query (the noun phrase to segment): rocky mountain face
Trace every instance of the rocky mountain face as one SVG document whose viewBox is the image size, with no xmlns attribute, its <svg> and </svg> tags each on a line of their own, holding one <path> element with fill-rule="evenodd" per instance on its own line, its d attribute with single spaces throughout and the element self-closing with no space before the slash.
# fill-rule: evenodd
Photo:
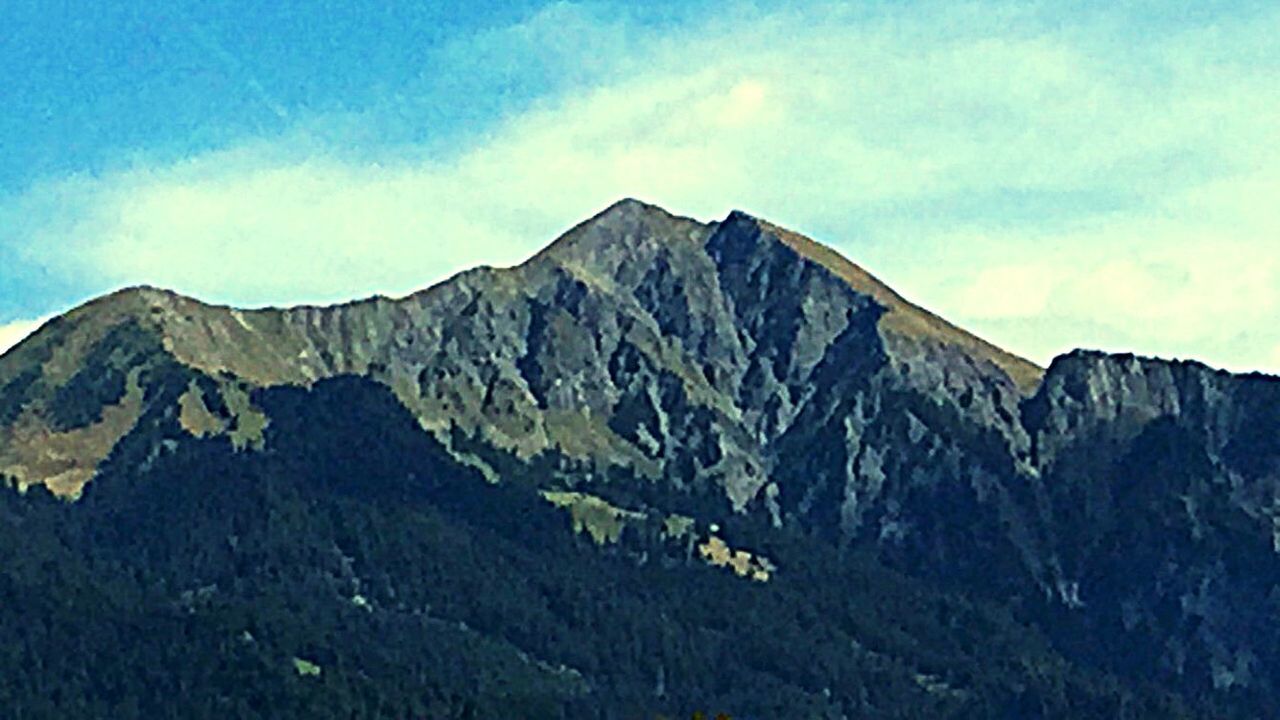
<svg viewBox="0 0 1280 720">
<path fill-rule="evenodd" d="M 1276 517 L 1280 477 L 1280 379 L 1258 375 L 1236 376 L 1195 364 L 1077 352 L 1055 360 L 1039 393 L 1024 405 L 1023 419 L 1032 440 L 1032 457 L 1050 513 L 1043 525 L 1052 538 L 1062 601 L 1054 609 L 1061 632 L 1078 632 L 1076 645 L 1088 638 L 1093 647 L 1081 649 L 1118 666 L 1153 668 L 1156 675 L 1207 692 L 1214 690 L 1242 695 L 1274 693 L 1280 659 L 1276 653 L 1280 539 Z"/>
<path fill-rule="evenodd" d="M 514 269 L 480 268 L 403 300 L 376 299 L 329 308 L 245 311 L 215 307 L 153 288 L 126 290 L 87 305 L 55 321 L 7 357 L 0 373 L 7 408 L 2 424 L 57 436 L 99 425 L 59 413 L 59 405 L 82 385 L 97 382 L 101 407 L 120 407 L 123 418 L 140 414 L 128 405 L 131 374 L 162 355 L 202 372 L 215 386 L 185 394 L 180 406 L 199 432 L 225 432 L 249 411 L 234 399 L 238 388 L 307 383 L 341 374 L 363 374 L 386 384 L 428 429 L 445 437 L 458 432 L 525 459 L 549 453 L 578 473 L 621 467 L 644 477 L 714 483 L 739 507 L 760 499 L 786 432 L 840 383 L 883 375 L 891 383 L 946 398 L 963 416 L 983 426 L 1008 432 L 1021 390 L 1033 388 L 1041 371 L 911 305 L 860 269 L 815 243 L 740 213 L 709 226 L 626 200 L 569 232 L 537 257 Z M 41 482 L 73 495 L 103 453 L 102 442 L 76 460 L 81 471 L 68 476 L 21 457 L 10 461 L 9 472 L 24 483 Z M 231 425 L 204 416 L 231 399 Z"/>
<path fill-rule="evenodd" d="M 453 463 L 494 483 L 525 475 L 584 528 L 589 517 L 608 521 L 597 540 L 650 515 L 705 523 L 760 522 L 762 530 L 847 554 L 871 553 L 877 562 L 948 592 L 963 592 L 997 604 L 1048 636 L 1065 658 L 1133 682 L 1149 677 L 1191 699 L 1207 698 L 1245 714 L 1280 697 L 1280 379 L 1219 373 L 1201 365 L 1076 352 L 1042 370 L 915 306 L 829 248 L 741 212 L 707 225 L 634 201 L 622 201 L 568 232 L 536 257 L 513 269 L 479 268 L 401 300 L 379 298 L 338 306 L 244 311 L 217 307 L 155 289 L 123 290 L 56 319 L 0 360 L 0 472 L 20 489 L 42 486 L 69 500 L 90 491 L 101 466 L 128 439 L 174 425 L 182 437 L 223 441 L 241 453 L 270 453 L 272 428 L 307 429 L 274 414 L 261 399 L 264 390 L 357 375 L 388 389 Z M 706 538 L 702 556 L 762 573 L 764 560 L 736 556 L 722 538 Z M 164 443 L 137 457 L 146 464 L 166 452 Z"/>
</svg>

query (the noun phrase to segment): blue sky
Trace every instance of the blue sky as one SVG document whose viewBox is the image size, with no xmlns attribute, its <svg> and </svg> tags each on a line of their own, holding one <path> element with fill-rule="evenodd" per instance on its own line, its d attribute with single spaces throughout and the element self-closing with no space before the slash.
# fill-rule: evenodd
<svg viewBox="0 0 1280 720">
<path fill-rule="evenodd" d="M 1196 358 L 1235 369 L 1280 370 L 1280 83 L 1280 7 L 1260 2 L 1038 3 L 645 3 L 509 3 L 187 2 L 65 3 L 10 0 L 0 7 L 0 347 L 19 338 L 41 319 L 115 287 L 149 282 L 217 302 L 252 305 L 322 302 L 413 291 L 472 265 L 518 263 L 570 225 L 621 196 L 637 196 L 706 220 L 740 207 L 826 241 L 925 306 L 1039 362 L 1077 346 Z"/>
</svg>

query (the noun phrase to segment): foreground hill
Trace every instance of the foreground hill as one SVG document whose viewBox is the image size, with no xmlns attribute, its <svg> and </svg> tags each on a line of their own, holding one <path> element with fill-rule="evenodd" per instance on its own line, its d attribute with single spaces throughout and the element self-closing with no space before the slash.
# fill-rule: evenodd
<svg viewBox="0 0 1280 720">
<path fill-rule="evenodd" d="M 19 492 L 3 496 L 4 603 L 29 609 L 6 620 L 8 701 L 32 718 L 60 713 L 233 714 L 630 717 L 708 709 L 749 717 L 968 716 L 1260 716 L 1280 698 L 1280 630 L 1273 601 L 1280 583 L 1280 380 L 1215 372 L 1204 366 L 1081 352 L 1058 358 L 1046 372 L 918 308 L 827 247 L 740 212 L 708 225 L 625 200 L 572 230 L 521 267 L 477 269 L 400 301 L 380 298 L 331 308 L 238 311 L 151 289 L 122 290 L 54 321 L 0 360 L 0 471 Z M 149 650 L 130 639 L 145 627 Z"/>
</svg>

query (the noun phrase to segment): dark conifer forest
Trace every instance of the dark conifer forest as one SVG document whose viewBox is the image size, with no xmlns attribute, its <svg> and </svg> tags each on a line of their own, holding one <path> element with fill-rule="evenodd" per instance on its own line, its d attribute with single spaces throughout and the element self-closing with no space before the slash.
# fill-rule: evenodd
<svg viewBox="0 0 1280 720">
<path fill-rule="evenodd" d="M 260 716 L 324 718 L 677 718 L 701 711 L 739 718 L 904 717 L 1194 717 L 1196 710 L 1155 689 L 1134 689 L 1104 674 L 1083 670 L 1051 649 L 1049 642 L 1002 607 L 930 589 L 867 556 L 730 517 L 722 532 L 738 544 L 759 549 L 784 570 L 764 584 L 691 559 L 685 549 L 641 528 L 629 529 L 615 546 L 598 547 L 520 477 L 494 486 L 452 460 L 383 387 L 366 380 L 340 377 L 309 389 L 285 388 L 260 392 L 256 399 L 273 419 L 263 452 L 237 452 L 225 438 L 199 440 L 183 434 L 172 418 L 154 417 L 119 447 L 79 503 L 66 503 L 39 489 L 0 493 L 0 702 L 9 718 L 215 718 Z M 175 367 L 172 388 L 187 381 Z"/>
</svg>

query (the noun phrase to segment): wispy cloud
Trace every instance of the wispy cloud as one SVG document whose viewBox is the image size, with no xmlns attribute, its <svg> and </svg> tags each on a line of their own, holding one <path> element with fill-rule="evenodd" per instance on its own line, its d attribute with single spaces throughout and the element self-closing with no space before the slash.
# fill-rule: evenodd
<svg viewBox="0 0 1280 720">
<path fill-rule="evenodd" d="M 211 33 L 198 22 L 186 15 L 176 6 L 173 12 L 183 18 L 183 23 L 192 37 L 215 62 L 225 67 L 230 76 L 238 78 L 254 98 L 281 121 L 288 121 L 289 111 L 266 90 L 255 74 L 238 59 Z"/>
<path fill-rule="evenodd" d="M 0 217 L 30 265 L 79 276 L 93 288 L 147 281 L 214 299 L 252 304 L 331 300 L 379 292 L 405 293 L 474 263 L 517 263 L 565 226 L 624 194 L 711 219 L 739 206 L 833 243 L 917 300 L 1039 361 L 1074 345 L 1117 346 L 1144 352 L 1198 356 L 1218 364 L 1275 369 L 1280 282 L 1275 243 L 1279 233 L 1280 150 L 1272 149 L 1280 92 L 1272 79 L 1280 60 L 1266 40 L 1280 13 L 1146 33 L 1105 12 L 1072 21 L 999 5 L 925 6 L 868 17 L 822 5 L 765 14 L 748 8 L 677 29 L 648 30 L 559 6 L 521 25 L 475 41 L 489 61 L 504 32 L 561 59 L 578 54 L 586 70 L 569 91 L 528 104 L 483 134 L 462 136 L 457 146 L 428 153 L 353 155 L 300 136 L 291 142 L 250 144 L 164 166 L 140 166 L 105 176 L 54 180 L 0 204 Z M 595 30 L 617 43 L 570 42 Z"/>
</svg>

